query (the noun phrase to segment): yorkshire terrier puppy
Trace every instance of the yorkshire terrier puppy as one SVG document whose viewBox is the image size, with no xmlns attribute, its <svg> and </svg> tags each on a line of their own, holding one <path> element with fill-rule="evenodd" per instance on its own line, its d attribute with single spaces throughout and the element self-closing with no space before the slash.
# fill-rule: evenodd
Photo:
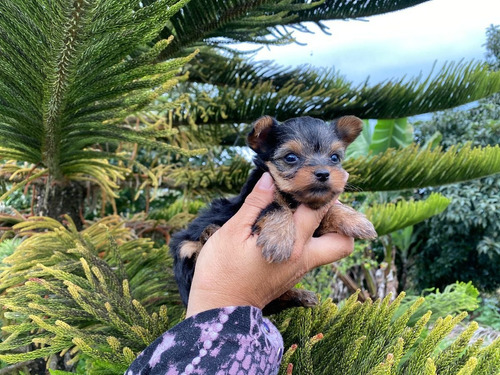
<svg viewBox="0 0 500 375">
<path fill-rule="evenodd" d="M 230 199 L 217 199 L 190 224 L 188 228 L 173 235 L 170 244 L 171 252 L 174 258 L 174 270 L 183 303 L 187 305 L 195 264 L 196 256 L 210 236 L 239 210 L 244 201 L 264 172 L 269 172 L 273 178 L 276 186 L 275 201 L 263 210 L 253 226 L 253 232 L 258 235 L 257 243 L 262 249 L 263 257 L 270 262 L 283 262 L 290 258 L 295 243 L 293 213 L 299 205 L 303 204 L 313 209 L 318 209 L 332 202 L 344 189 L 347 173 L 341 166 L 347 146 L 355 140 L 362 130 L 363 121 L 353 116 L 346 116 L 330 123 L 310 117 L 293 118 L 281 123 L 269 116 L 264 116 L 255 122 L 247 140 L 249 147 L 256 152 L 254 159 L 255 168 L 251 173 L 238 196 Z M 335 232 L 359 239 L 372 239 L 377 235 L 373 226 L 364 215 L 342 204 L 332 204 L 316 232 L 315 236 Z M 274 313 L 293 306 L 314 306 L 317 302 L 316 295 L 312 292 L 300 289 L 292 289 L 266 307 L 263 313 Z"/>
</svg>

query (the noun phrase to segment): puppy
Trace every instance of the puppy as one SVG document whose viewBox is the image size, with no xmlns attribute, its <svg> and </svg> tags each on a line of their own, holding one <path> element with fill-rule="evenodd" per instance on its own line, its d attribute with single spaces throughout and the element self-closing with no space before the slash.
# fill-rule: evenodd
<svg viewBox="0 0 500 375">
<path fill-rule="evenodd" d="M 341 166 L 347 146 L 355 140 L 362 130 L 363 121 L 353 116 L 346 116 L 330 123 L 310 117 L 293 118 L 281 123 L 268 115 L 257 120 L 247 138 L 248 145 L 256 154 L 254 158 L 255 169 L 250 174 L 239 195 L 230 199 L 217 199 L 190 224 L 188 228 L 173 235 L 169 246 L 174 259 L 174 270 L 183 303 L 187 305 L 188 297 L 194 271 L 196 256 L 207 239 L 239 210 L 244 201 L 264 172 L 269 172 L 273 178 L 276 186 L 275 201 L 261 212 L 252 229 L 258 236 L 257 244 L 262 248 L 263 257 L 270 262 L 283 262 L 290 258 L 293 249 L 295 228 L 292 215 L 300 203 L 316 210 L 332 202 L 344 189 L 347 173 Z M 371 239 L 376 237 L 375 229 L 365 216 L 342 204 L 332 204 L 316 232 L 315 236 L 335 232 L 359 239 Z M 264 308 L 266 314 L 278 312 L 288 307 L 301 306 L 313 306 L 318 302 L 314 292 L 294 288 Z"/>
</svg>

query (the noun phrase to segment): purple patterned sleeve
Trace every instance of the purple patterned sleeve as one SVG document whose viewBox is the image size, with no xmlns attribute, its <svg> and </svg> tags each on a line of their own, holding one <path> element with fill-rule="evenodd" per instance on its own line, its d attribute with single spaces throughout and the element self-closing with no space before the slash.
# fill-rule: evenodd
<svg viewBox="0 0 500 375">
<path fill-rule="evenodd" d="M 277 374 L 283 352 L 283 343 L 281 335 L 275 326 L 267 319 L 262 317 L 262 310 L 249 306 L 214 309 L 200 313 L 185 320 L 166 332 L 143 351 L 131 365 L 124 375 L 160 375 L 211 374 L 252 375 Z"/>
</svg>

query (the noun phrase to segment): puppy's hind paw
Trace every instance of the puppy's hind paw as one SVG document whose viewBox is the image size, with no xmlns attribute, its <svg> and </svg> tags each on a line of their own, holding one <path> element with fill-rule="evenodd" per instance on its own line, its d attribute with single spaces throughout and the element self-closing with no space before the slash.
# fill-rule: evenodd
<svg viewBox="0 0 500 375">
<path fill-rule="evenodd" d="M 196 259 L 196 257 L 199 253 L 201 250 L 202 246 L 200 242 L 198 241 L 183 241 L 180 245 L 178 254 L 181 259 L 184 258 L 191 258 Z"/>
<path fill-rule="evenodd" d="M 304 307 L 312 307 L 316 306 L 319 302 L 317 295 L 314 292 L 302 289 L 296 289 L 297 291 L 297 298 L 299 302 L 300 300 L 300 305 Z"/>
<path fill-rule="evenodd" d="M 274 300 L 264 307 L 263 311 L 265 315 L 274 314 L 278 313 L 286 309 L 296 307 L 313 307 L 318 305 L 319 301 L 317 296 L 314 292 L 302 289 L 293 288 Z"/>
</svg>

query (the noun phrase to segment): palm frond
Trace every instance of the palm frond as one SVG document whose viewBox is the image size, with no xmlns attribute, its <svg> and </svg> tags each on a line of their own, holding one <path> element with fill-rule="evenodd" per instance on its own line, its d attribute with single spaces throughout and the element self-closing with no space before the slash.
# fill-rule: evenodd
<svg viewBox="0 0 500 375">
<path fill-rule="evenodd" d="M 309 9 L 300 9 L 290 12 L 297 15 L 301 22 L 311 21 L 315 22 L 334 19 L 349 19 L 372 16 L 384 13 L 396 11 L 415 6 L 429 0 L 414 0 L 410 1 L 406 0 L 367 0 L 354 2 L 347 0 L 326 0 L 316 7 Z"/>
<path fill-rule="evenodd" d="M 479 178 L 493 174 L 500 173 L 500 145 L 472 148 L 470 144 L 452 146 L 444 153 L 440 147 L 432 150 L 428 149 L 420 149 L 416 144 L 403 149 L 390 149 L 383 153 L 376 155 L 347 160 L 344 164 L 344 168 L 350 173 L 348 190 L 352 190 L 377 191 L 389 191 L 442 185 Z"/>
<path fill-rule="evenodd" d="M 444 211 L 451 201 L 447 198 L 437 193 L 432 193 L 426 200 L 420 201 L 399 201 L 398 203 L 376 204 L 370 207 L 365 213 L 374 226 L 379 236 L 387 234 L 411 225 L 414 225 Z"/>
</svg>

